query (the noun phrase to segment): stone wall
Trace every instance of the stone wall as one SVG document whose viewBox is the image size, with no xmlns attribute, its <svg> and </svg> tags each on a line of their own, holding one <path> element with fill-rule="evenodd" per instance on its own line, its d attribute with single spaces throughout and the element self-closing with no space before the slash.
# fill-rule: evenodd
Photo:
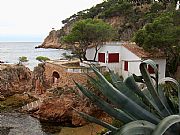
<svg viewBox="0 0 180 135">
<path fill-rule="evenodd" d="M 87 82 L 87 76 L 83 73 L 74 73 L 66 72 L 66 68 L 60 65 L 55 64 L 51 63 L 45 63 L 45 72 L 46 80 L 52 84 L 52 86 L 66 87 L 65 86 L 71 87 L 75 86 L 75 85 L 73 81 L 74 79 L 77 83 L 78 82 L 82 84 L 86 84 Z M 55 80 L 54 80 L 53 76 L 53 72 L 57 72 L 59 74 L 59 78 Z"/>
</svg>

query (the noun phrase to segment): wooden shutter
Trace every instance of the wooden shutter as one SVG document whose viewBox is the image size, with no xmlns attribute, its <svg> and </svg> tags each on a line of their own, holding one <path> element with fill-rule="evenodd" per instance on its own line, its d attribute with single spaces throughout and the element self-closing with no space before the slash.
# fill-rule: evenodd
<svg viewBox="0 0 180 135">
<path fill-rule="evenodd" d="M 127 71 L 128 71 L 128 61 L 124 61 L 124 70 Z"/>
<path fill-rule="evenodd" d="M 102 62 L 105 63 L 105 53 L 98 53 L 98 62 Z"/>
<path fill-rule="evenodd" d="M 108 59 L 108 63 L 119 63 L 119 53 L 109 53 L 108 57 L 109 55 Z"/>
</svg>

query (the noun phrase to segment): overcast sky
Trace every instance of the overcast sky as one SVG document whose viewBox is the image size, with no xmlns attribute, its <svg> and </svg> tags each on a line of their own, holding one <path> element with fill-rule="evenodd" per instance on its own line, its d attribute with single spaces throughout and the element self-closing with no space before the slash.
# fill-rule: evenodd
<svg viewBox="0 0 180 135">
<path fill-rule="evenodd" d="M 44 39 L 48 34 L 52 28 L 59 29 L 63 26 L 62 25 L 61 21 L 72 15 L 77 12 L 91 7 L 103 1 L 104 0 L 0 0 L 0 41 L 38 41 L 42 42 Z"/>
</svg>

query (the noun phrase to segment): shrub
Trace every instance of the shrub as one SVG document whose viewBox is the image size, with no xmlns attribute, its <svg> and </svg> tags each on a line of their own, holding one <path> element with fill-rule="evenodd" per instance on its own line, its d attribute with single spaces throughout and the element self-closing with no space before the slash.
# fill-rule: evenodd
<svg viewBox="0 0 180 135">
<path fill-rule="evenodd" d="M 47 57 L 43 56 L 40 56 L 36 57 L 36 61 L 37 60 L 41 62 L 44 62 L 48 60 L 51 60 Z"/>
</svg>

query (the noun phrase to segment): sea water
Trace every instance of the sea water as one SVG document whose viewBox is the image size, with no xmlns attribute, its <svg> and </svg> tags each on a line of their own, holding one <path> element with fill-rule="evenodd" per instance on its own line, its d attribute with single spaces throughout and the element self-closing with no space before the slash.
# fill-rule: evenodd
<svg viewBox="0 0 180 135">
<path fill-rule="evenodd" d="M 0 61 L 2 61 L 10 64 L 13 63 L 18 63 L 19 61 L 19 57 L 26 56 L 29 62 L 23 63 L 32 70 L 33 70 L 34 67 L 38 65 L 39 61 L 36 60 L 36 57 L 40 56 L 44 56 L 50 58 L 51 60 L 63 58 L 63 53 L 69 53 L 71 52 L 61 49 L 49 49 L 39 48 L 35 49 L 35 47 L 41 44 L 40 42 L 0 42 Z"/>
</svg>

